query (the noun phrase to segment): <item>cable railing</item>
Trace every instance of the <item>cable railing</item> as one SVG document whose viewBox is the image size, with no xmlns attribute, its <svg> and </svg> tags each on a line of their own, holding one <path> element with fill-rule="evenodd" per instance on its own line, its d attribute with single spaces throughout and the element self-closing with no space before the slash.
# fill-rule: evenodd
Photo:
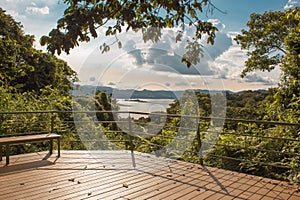
<svg viewBox="0 0 300 200">
<path fill-rule="evenodd" d="M 249 173 L 274 178 L 299 182 L 300 176 L 300 123 L 237 119 L 181 115 L 161 113 L 155 113 L 116 111 L 53 111 L 30 111 L 0 112 L 0 137 L 44 133 L 57 133 L 62 135 L 61 149 L 76 150 L 105 150 L 124 149 L 133 152 L 137 151 L 180 160 L 237 171 Z M 17 153 L 25 153 L 34 151 L 38 148 L 47 148 L 42 144 L 38 146 L 27 144 L 13 147 L 12 152 Z"/>
</svg>

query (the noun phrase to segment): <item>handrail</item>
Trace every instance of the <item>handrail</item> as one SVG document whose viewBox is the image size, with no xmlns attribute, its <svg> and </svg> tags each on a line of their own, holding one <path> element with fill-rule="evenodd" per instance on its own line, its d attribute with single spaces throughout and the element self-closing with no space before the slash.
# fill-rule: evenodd
<svg viewBox="0 0 300 200">
<path fill-rule="evenodd" d="M 225 120 L 228 122 L 235 122 L 254 123 L 261 124 L 280 125 L 299 126 L 300 128 L 300 123 L 295 123 L 279 121 L 258 120 L 254 120 L 237 118 L 231 118 L 217 117 L 201 116 L 181 115 L 177 114 L 173 114 L 157 112 L 149 113 L 149 112 L 129 111 L 76 111 L 56 110 L 39 110 L 37 111 L 0 111 L 0 115 L 3 114 L 24 114 L 45 113 L 85 113 L 89 114 L 98 113 L 113 113 L 128 114 L 149 115 L 167 116 L 172 117 L 186 117 L 194 119 L 207 120 Z"/>
<path fill-rule="evenodd" d="M 215 149 L 213 154 L 207 154 L 207 158 L 211 157 L 211 160 L 224 159 L 233 160 L 237 162 L 249 162 L 254 164 L 265 165 L 291 170 L 291 174 L 300 170 L 292 164 L 284 163 L 280 166 L 277 161 L 272 162 L 272 156 L 278 155 L 278 157 L 283 156 L 283 160 L 296 159 L 300 156 L 298 149 L 285 149 L 289 143 L 300 143 L 299 134 L 300 123 L 293 123 L 277 121 L 255 120 L 200 116 L 195 116 L 172 114 L 157 112 L 151 113 L 147 112 L 127 111 L 78 111 L 56 110 L 36 111 L 10 111 L 0 112 L 0 136 L 5 134 L 5 136 L 16 134 L 34 134 L 40 131 L 40 129 L 46 128 L 51 132 L 57 132 L 62 134 L 62 148 L 86 148 L 81 143 L 88 142 L 95 144 L 103 144 L 104 148 L 109 147 L 109 143 L 113 143 L 127 149 L 143 151 L 147 153 L 162 149 L 168 143 L 174 139 L 179 132 L 198 134 L 194 141 L 191 141 L 191 146 L 184 150 L 189 155 L 185 157 L 200 158 L 200 149 L 206 135 L 217 133 L 217 137 L 230 137 L 230 143 L 220 140 L 216 144 L 212 143 Z M 175 124 L 169 123 L 156 123 L 142 120 L 139 124 L 137 119 L 131 120 L 132 115 L 150 116 L 161 116 L 167 119 L 178 118 L 177 122 L 183 119 L 192 119 L 190 123 L 194 123 L 198 125 L 199 130 L 189 127 L 181 127 Z M 262 154 L 266 154 L 266 160 L 261 160 L 251 159 L 228 154 L 219 154 L 218 148 L 233 151 L 237 150 L 242 152 L 245 151 L 245 156 L 258 152 Z M 95 117 L 99 113 L 124 114 L 128 114 L 127 118 L 110 119 L 93 119 L 85 118 L 73 119 L 74 115 L 82 113 L 89 117 Z M 220 130 L 209 129 L 203 125 L 209 126 L 211 121 L 217 121 L 219 120 L 230 126 L 231 130 Z M 78 134 L 97 134 L 101 131 L 107 134 L 107 138 L 80 138 Z M 282 130 L 299 131 L 291 134 L 282 131 L 283 135 L 269 134 L 283 126 Z M 141 128 L 146 126 L 160 130 L 154 135 L 148 130 Z M 60 113 L 69 113 L 70 118 L 66 119 L 60 119 Z M 273 140 L 269 149 L 259 145 Z M 177 142 L 185 141 L 188 135 L 181 136 L 176 138 Z M 251 126 L 247 127 L 248 124 L 268 125 L 270 126 Z M 203 163 L 203 157 L 199 160 L 186 160 Z M 84 128 L 78 132 L 76 123 Z M 209 159 L 204 161 L 204 164 L 212 165 Z M 5 117 L 10 115 L 20 116 L 24 117 L 7 117 L 7 122 Z M 272 147 L 273 143 L 282 145 Z M 204 122 L 200 128 L 200 121 Z M 37 114 L 46 114 L 44 115 L 33 116 Z M 84 124 L 89 127 L 86 130 Z M 205 144 L 211 144 L 208 140 Z M 95 127 L 90 127 L 92 123 Z M 288 129 L 286 127 L 294 127 Z M 125 127 L 118 127 L 121 125 Z"/>
</svg>

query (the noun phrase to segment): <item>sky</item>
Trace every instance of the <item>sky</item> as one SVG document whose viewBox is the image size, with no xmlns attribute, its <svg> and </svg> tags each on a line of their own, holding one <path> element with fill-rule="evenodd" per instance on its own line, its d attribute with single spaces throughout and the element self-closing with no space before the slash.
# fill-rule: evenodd
<svg viewBox="0 0 300 200">
<path fill-rule="evenodd" d="M 180 62 L 182 54 L 184 53 L 185 41 L 193 36 L 193 29 L 187 29 L 184 34 L 181 42 L 176 43 L 175 40 L 177 28 L 164 30 L 161 40 L 157 43 L 143 43 L 140 33 L 129 32 L 120 34 L 118 37 L 122 42 L 123 46 L 120 50 L 117 45 L 111 46 L 112 50 L 107 53 L 102 54 L 99 49 L 100 44 L 114 42 L 114 38 L 105 37 L 103 28 L 98 30 L 100 37 L 88 43 L 82 43 L 67 55 L 63 53 L 59 57 L 68 62 L 69 66 L 77 72 L 80 80 L 80 84 L 100 85 L 109 86 L 121 89 L 132 89 L 174 90 L 193 89 L 230 90 L 234 91 L 264 89 L 277 86 L 280 75 L 279 69 L 267 73 L 257 72 L 250 73 L 245 79 L 240 78 L 240 74 L 244 67 L 244 63 L 247 58 L 246 52 L 241 50 L 239 46 L 235 43 L 233 39 L 243 29 L 247 29 L 246 24 L 251 13 L 262 13 L 268 11 L 278 10 L 280 11 L 300 5 L 298 0 L 217 0 L 212 0 L 213 4 L 223 12 L 214 9 L 213 13 L 208 13 L 203 19 L 213 23 L 219 29 L 215 43 L 213 46 L 205 44 L 205 37 L 203 40 L 204 58 L 201 58 L 200 64 L 188 68 Z M 35 47 L 45 51 L 45 47 L 39 45 L 39 38 L 43 35 L 48 35 L 49 31 L 56 26 L 57 19 L 61 18 L 66 7 L 62 0 L 0 0 L 0 6 L 17 21 L 21 22 L 25 33 L 34 35 L 36 39 Z"/>
</svg>

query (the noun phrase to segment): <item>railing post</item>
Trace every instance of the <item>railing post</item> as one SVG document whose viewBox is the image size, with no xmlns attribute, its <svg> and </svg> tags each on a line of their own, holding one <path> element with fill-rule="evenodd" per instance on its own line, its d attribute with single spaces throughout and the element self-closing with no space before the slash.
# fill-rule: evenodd
<svg viewBox="0 0 300 200">
<path fill-rule="evenodd" d="M 246 151 L 247 145 L 247 136 L 245 134 L 244 139 L 244 148 Z"/>
<path fill-rule="evenodd" d="M 134 150 L 133 139 L 132 132 L 131 119 L 130 112 L 129 114 L 129 118 L 128 116 L 129 123 L 128 121 L 129 125 L 128 123 L 129 127 L 129 138 L 130 146 L 132 161 L 133 167 L 135 168 L 136 166 L 134 154 Z"/>
<path fill-rule="evenodd" d="M 54 131 L 54 111 L 51 111 L 50 113 L 51 117 L 50 115 L 51 119 L 50 130 L 50 133 L 53 133 Z"/>
<path fill-rule="evenodd" d="M 2 161 L 2 145 L 0 145 L 0 161 Z"/>
<path fill-rule="evenodd" d="M 8 144 L 6 144 L 6 165 L 10 164 L 9 163 L 9 159 L 10 149 L 10 145 Z"/>
<path fill-rule="evenodd" d="M 244 142 L 243 146 L 244 145 L 243 147 L 245 151 L 246 149 L 246 142 L 247 138 L 245 130 L 245 126 L 246 125 L 242 124 L 241 131 L 242 132 L 237 134 L 242 135 L 244 135 L 244 139 L 243 144 Z"/>
<path fill-rule="evenodd" d="M 128 119 L 128 130 L 129 134 L 128 132 L 129 136 L 129 140 L 130 148 L 132 151 L 132 147 L 133 145 L 131 139 L 132 130 L 131 123 L 131 117 L 129 112 Z"/>
<path fill-rule="evenodd" d="M 50 139 L 50 147 L 49 154 L 52 155 L 53 151 L 53 139 Z"/>
<path fill-rule="evenodd" d="M 197 152 L 199 153 L 200 165 L 203 165 L 203 161 L 202 152 L 200 151 L 201 149 L 202 140 L 201 136 L 200 125 L 200 119 L 197 118 L 196 117 L 196 121 L 198 119 L 197 132 L 196 138 L 197 136 L 196 140 L 197 138 L 197 143 L 198 143 L 196 147 L 196 152 Z"/>
</svg>

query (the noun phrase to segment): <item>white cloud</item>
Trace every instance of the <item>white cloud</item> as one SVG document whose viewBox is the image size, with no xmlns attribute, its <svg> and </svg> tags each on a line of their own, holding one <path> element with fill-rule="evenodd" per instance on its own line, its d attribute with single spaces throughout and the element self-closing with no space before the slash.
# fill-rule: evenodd
<svg viewBox="0 0 300 200">
<path fill-rule="evenodd" d="M 221 23 L 219 19 L 210 19 L 207 21 L 211 23 L 216 27 L 217 27 L 219 31 L 223 31 L 221 30 L 225 29 L 226 25 L 225 27 L 225 24 Z"/>
<path fill-rule="evenodd" d="M 300 6 L 300 1 L 298 0 L 288 0 L 287 4 L 284 6 L 284 8 L 285 10 L 293 8 L 297 6 Z"/>
<path fill-rule="evenodd" d="M 50 10 L 48 6 L 42 7 L 28 6 L 25 11 L 27 12 L 25 13 L 32 14 L 37 14 L 48 15 L 50 12 Z"/>
<path fill-rule="evenodd" d="M 188 86 L 191 84 L 189 82 L 185 81 L 180 81 L 178 82 L 177 83 L 176 81 L 175 86 Z"/>
<path fill-rule="evenodd" d="M 13 18 L 21 20 L 19 19 L 25 19 L 26 17 L 26 16 L 21 14 L 18 12 L 14 10 L 7 10 L 7 12 L 6 10 L 7 14 L 11 15 Z"/>
<path fill-rule="evenodd" d="M 254 73 L 254 72 L 250 74 L 248 74 L 245 78 L 245 82 L 258 83 L 264 83 L 262 84 L 266 85 L 274 86 L 279 82 L 267 76 L 263 76 L 259 73 Z"/>
<path fill-rule="evenodd" d="M 205 45 L 205 56 L 199 64 L 188 69 L 181 61 L 181 57 L 185 50 L 185 41 L 192 36 L 193 31 L 188 30 L 184 35 L 181 42 L 176 43 L 175 39 L 177 32 L 173 30 L 164 30 L 161 40 L 157 43 L 143 43 L 140 33 L 136 34 L 129 32 L 119 35 L 119 39 L 123 42 L 123 49 L 117 49 L 116 45 L 107 53 L 101 54 L 98 47 L 93 56 L 89 57 L 83 64 L 79 72 L 80 76 L 84 74 L 85 79 L 91 76 L 86 73 L 101 74 L 105 73 L 107 76 L 100 76 L 101 82 L 105 83 L 116 82 L 122 82 L 121 86 L 126 83 L 126 88 L 129 85 L 136 85 L 138 80 L 144 81 L 149 80 L 151 75 L 155 77 L 161 78 L 161 83 L 167 84 L 177 88 L 184 87 L 180 79 L 184 77 L 188 80 L 193 80 L 190 87 L 203 86 L 203 80 L 199 82 L 199 77 L 203 78 L 208 77 L 213 78 L 214 82 L 218 79 L 237 80 L 242 81 L 240 74 L 244 67 L 244 62 L 247 57 L 245 52 L 240 50 L 240 47 L 232 41 L 233 37 L 237 35 L 237 33 L 218 32 L 214 46 Z M 258 76 L 255 80 L 250 78 L 245 81 L 258 81 Z M 221 24 L 219 21 L 215 20 L 214 23 Z M 103 70 L 107 70 L 111 73 L 107 74 Z M 215 87 L 220 87 L 218 83 Z M 107 43 L 113 42 L 108 40 Z"/>
<path fill-rule="evenodd" d="M 241 50 L 239 46 L 235 44 L 234 44 L 226 51 L 217 58 L 212 62 L 210 62 L 211 68 L 215 69 L 218 74 L 220 79 L 221 78 L 231 80 L 235 80 L 241 82 L 245 82 L 258 84 L 268 86 L 274 86 L 278 83 L 279 77 L 279 73 L 278 69 L 271 73 L 270 72 L 266 73 L 258 71 L 250 73 L 244 78 L 242 79 L 240 75 L 245 66 L 244 64 L 247 58 L 246 51 Z"/>
<path fill-rule="evenodd" d="M 128 55 L 129 53 L 133 59 L 128 61 L 134 65 L 143 66 L 143 67 L 147 64 L 152 65 L 151 70 L 158 72 L 165 72 L 182 74 L 197 75 L 214 75 L 214 70 L 208 65 L 208 61 L 214 60 L 216 58 L 225 51 L 232 45 L 232 37 L 223 32 L 219 31 L 215 40 L 215 45 L 207 45 L 205 37 L 204 36 L 202 42 L 205 56 L 201 59 L 200 63 L 196 65 L 189 68 L 181 62 L 181 58 L 185 52 L 185 48 L 187 40 L 191 40 L 194 35 L 195 28 L 187 28 L 183 34 L 180 42 L 176 42 L 176 37 L 178 33 L 176 29 L 166 29 L 161 32 L 163 32 L 162 37 L 158 43 L 148 43 L 144 44 L 140 37 L 134 39 L 129 39 L 128 35 L 132 35 L 134 38 L 134 34 L 129 32 L 126 33 L 128 40 L 124 40 L 123 45 L 123 50 L 127 51 Z M 216 19 L 209 20 L 214 24 L 221 27 L 220 30 L 225 27 L 220 21 Z M 145 51 L 141 51 L 141 49 L 148 49 Z"/>
<path fill-rule="evenodd" d="M 24 2 L 24 0 L 6 0 L 7 3 L 13 3 L 11 2 L 15 3 Z"/>
<path fill-rule="evenodd" d="M 240 47 L 236 45 L 232 45 L 228 50 L 223 53 L 213 61 L 211 62 L 210 63 L 211 68 L 215 69 L 218 73 L 219 77 L 231 79 L 235 79 L 240 77 L 239 75 L 244 67 L 244 63 L 247 58 L 246 54 L 244 51 L 240 50 Z"/>
</svg>

